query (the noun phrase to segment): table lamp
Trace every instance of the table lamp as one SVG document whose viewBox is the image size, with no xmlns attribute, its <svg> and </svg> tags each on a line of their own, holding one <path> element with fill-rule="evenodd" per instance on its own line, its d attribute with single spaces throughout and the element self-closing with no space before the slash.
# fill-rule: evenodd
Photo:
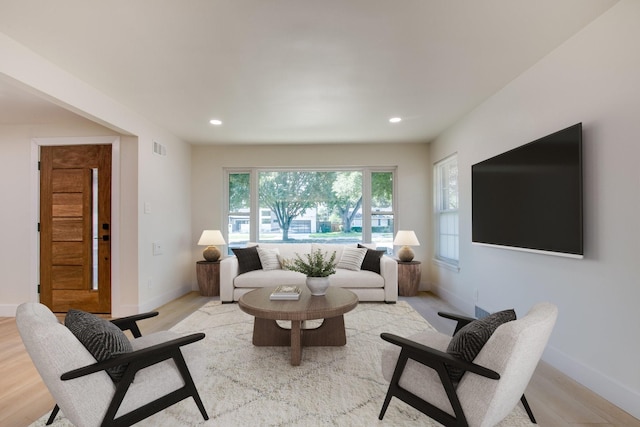
<svg viewBox="0 0 640 427">
<path fill-rule="evenodd" d="M 203 252 L 203 256 L 205 260 L 211 262 L 216 261 L 220 258 L 221 254 L 220 250 L 215 245 L 225 245 L 226 243 L 220 231 L 218 230 L 204 230 L 198 242 L 198 246 L 208 246 Z"/>
<path fill-rule="evenodd" d="M 419 242 L 413 230 L 399 230 L 394 240 L 393 244 L 395 245 L 402 246 L 397 254 L 400 261 L 404 262 L 408 262 L 412 261 L 414 257 L 414 253 L 410 246 L 420 246 Z"/>
</svg>

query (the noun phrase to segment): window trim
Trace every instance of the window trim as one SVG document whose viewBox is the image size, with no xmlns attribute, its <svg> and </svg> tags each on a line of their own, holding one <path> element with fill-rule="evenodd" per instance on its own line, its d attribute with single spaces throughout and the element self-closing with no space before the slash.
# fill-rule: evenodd
<svg viewBox="0 0 640 427">
<path fill-rule="evenodd" d="M 458 153 L 456 152 L 434 163 L 433 168 L 434 190 L 434 196 L 433 200 L 434 206 L 434 257 L 433 262 L 438 265 L 454 271 L 459 271 L 459 262 L 460 255 L 459 251 L 460 245 L 459 220 L 460 207 L 459 204 L 459 176 Z M 456 259 L 445 257 L 440 255 L 440 240 L 441 236 L 440 225 L 440 221 L 442 213 L 453 213 L 456 212 L 456 220 L 458 223 L 458 232 L 456 236 L 458 248 L 458 258 Z M 453 160 L 458 168 L 458 187 L 457 191 L 458 203 L 457 209 L 440 209 L 442 202 L 442 188 L 441 171 L 444 166 L 453 162 Z"/>
<path fill-rule="evenodd" d="M 383 213 L 392 215 L 394 220 L 393 236 L 397 231 L 398 218 L 397 207 L 397 166 L 378 166 L 374 167 L 364 166 L 333 166 L 329 167 L 223 167 L 224 185 L 223 192 L 224 196 L 223 207 L 224 216 L 223 221 L 223 233 L 225 240 L 229 242 L 228 228 L 229 224 L 229 215 L 234 214 L 229 209 L 229 174 L 248 173 L 250 182 L 250 211 L 249 216 L 250 226 L 249 241 L 257 242 L 259 234 L 259 199 L 258 195 L 259 185 L 258 179 L 261 172 L 275 172 L 302 171 L 319 172 L 334 171 L 338 172 L 345 171 L 358 171 L 362 173 L 362 180 L 363 202 L 361 207 L 362 213 L 362 242 L 371 242 L 372 235 L 371 222 L 372 213 L 371 208 L 371 183 L 372 173 L 385 172 L 392 174 L 392 189 L 393 193 L 391 210 Z"/>
</svg>

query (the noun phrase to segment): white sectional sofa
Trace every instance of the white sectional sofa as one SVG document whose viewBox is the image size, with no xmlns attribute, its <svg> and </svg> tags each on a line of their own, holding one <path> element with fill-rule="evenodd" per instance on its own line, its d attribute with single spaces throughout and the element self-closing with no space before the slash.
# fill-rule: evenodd
<svg viewBox="0 0 640 427">
<path fill-rule="evenodd" d="M 344 247 L 358 247 L 356 243 L 347 245 L 308 243 L 249 243 L 246 251 L 237 251 L 241 259 L 240 264 L 237 256 L 231 256 L 223 259 L 220 264 L 220 297 L 222 302 L 233 302 L 238 300 L 240 296 L 249 291 L 261 287 L 284 285 L 292 285 L 305 286 L 306 277 L 301 273 L 284 269 L 277 263 L 269 263 L 263 269 L 261 265 L 248 267 L 251 271 L 241 272 L 251 262 L 244 257 L 249 257 L 255 261 L 254 249 L 248 249 L 256 246 L 271 252 L 276 251 L 280 258 L 292 259 L 298 254 L 303 255 L 319 249 L 327 253 L 336 252 L 336 262 L 340 261 Z M 398 298 L 397 261 L 389 256 L 376 254 L 372 245 L 364 244 L 369 250 L 360 270 L 337 268 L 336 273 L 330 276 L 330 286 L 338 286 L 353 291 L 358 297 L 360 301 L 377 301 L 389 303 L 395 303 Z M 379 256 L 379 273 L 371 270 L 376 270 Z"/>
</svg>

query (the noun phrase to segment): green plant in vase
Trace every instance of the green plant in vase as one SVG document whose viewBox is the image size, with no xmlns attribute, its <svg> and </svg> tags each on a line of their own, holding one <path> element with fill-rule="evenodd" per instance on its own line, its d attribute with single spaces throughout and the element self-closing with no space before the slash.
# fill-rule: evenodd
<svg viewBox="0 0 640 427">
<path fill-rule="evenodd" d="M 335 263 L 336 254 L 335 250 L 330 256 L 327 252 L 318 249 L 308 254 L 304 254 L 304 258 L 296 253 L 296 258 L 286 263 L 284 267 L 290 270 L 302 273 L 307 276 L 306 282 L 307 286 L 310 290 L 312 295 L 316 296 L 325 295 L 326 290 L 329 286 L 329 276 L 336 272 L 336 261 Z"/>
</svg>

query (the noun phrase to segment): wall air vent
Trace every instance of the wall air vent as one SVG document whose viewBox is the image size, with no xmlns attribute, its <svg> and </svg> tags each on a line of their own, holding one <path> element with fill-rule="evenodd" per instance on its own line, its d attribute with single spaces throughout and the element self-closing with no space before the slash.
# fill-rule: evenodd
<svg viewBox="0 0 640 427">
<path fill-rule="evenodd" d="M 157 155 L 164 156 L 166 156 L 166 147 L 163 145 L 155 141 L 153 141 L 153 153 Z"/>
</svg>

